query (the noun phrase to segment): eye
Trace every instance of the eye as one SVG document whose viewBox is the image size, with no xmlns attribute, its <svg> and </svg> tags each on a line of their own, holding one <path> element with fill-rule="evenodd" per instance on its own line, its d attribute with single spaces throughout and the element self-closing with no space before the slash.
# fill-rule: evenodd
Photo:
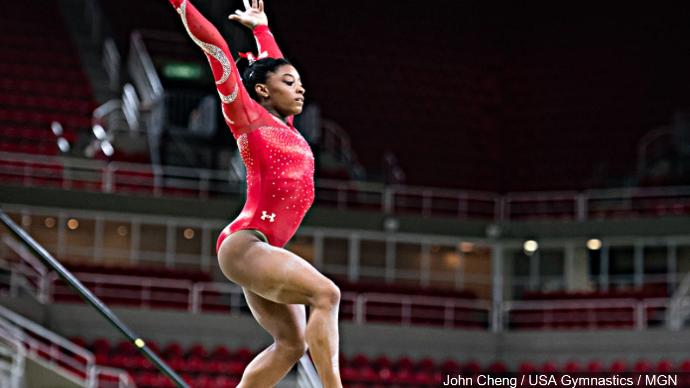
<svg viewBox="0 0 690 388">
<path fill-rule="evenodd" d="M 292 86 L 294 83 L 294 81 L 290 80 L 284 80 L 283 82 L 289 86 Z"/>
</svg>

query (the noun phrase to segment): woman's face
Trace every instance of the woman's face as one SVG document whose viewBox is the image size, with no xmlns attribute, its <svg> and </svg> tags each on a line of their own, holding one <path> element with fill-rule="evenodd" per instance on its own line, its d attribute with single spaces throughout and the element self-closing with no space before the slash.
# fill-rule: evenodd
<svg viewBox="0 0 690 388">
<path fill-rule="evenodd" d="M 304 98 L 305 90 L 303 86 L 298 72 L 292 65 L 287 64 L 279 66 L 274 72 L 268 72 L 264 90 L 259 83 L 257 86 L 257 94 L 262 97 L 264 104 L 268 104 L 273 108 L 281 115 L 285 117 L 301 113 L 304 105 Z"/>
</svg>

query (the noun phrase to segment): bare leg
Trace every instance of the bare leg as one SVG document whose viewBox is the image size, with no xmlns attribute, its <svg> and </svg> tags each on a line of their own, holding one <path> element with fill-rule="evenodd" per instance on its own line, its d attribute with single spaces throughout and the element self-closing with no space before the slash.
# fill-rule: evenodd
<svg viewBox="0 0 690 388">
<path fill-rule="evenodd" d="M 226 238 L 219 250 L 218 258 L 221 269 L 228 278 L 261 297 L 280 304 L 303 304 L 311 306 L 311 314 L 305 330 L 305 339 L 308 345 L 317 370 L 325 388 L 341 387 L 338 362 L 338 345 L 339 341 L 337 322 L 340 291 L 334 283 L 321 274 L 306 261 L 286 250 L 274 247 L 262 242 L 253 234 L 240 231 Z M 267 309 L 268 314 L 264 318 L 272 323 L 280 318 L 274 317 Z"/>
<path fill-rule="evenodd" d="M 289 305 L 276 303 L 266 299 L 244 288 L 245 296 L 253 315 L 259 323 L 274 338 L 274 343 L 254 358 L 244 371 L 239 387 L 271 387 L 275 385 L 283 378 L 306 351 L 307 346 L 304 338 L 304 334 L 306 322 L 305 309 L 303 305 Z"/>
</svg>

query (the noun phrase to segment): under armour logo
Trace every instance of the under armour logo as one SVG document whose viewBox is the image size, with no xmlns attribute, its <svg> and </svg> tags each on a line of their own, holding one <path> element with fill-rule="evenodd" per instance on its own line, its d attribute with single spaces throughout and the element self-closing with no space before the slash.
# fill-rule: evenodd
<svg viewBox="0 0 690 388">
<path fill-rule="evenodd" d="M 271 213 L 271 215 L 267 215 L 269 214 L 265 211 L 262 211 L 261 221 L 262 220 L 270 219 L 270 222 L 274 222 L 276 215 L 275 213 Z"/>
</svg>

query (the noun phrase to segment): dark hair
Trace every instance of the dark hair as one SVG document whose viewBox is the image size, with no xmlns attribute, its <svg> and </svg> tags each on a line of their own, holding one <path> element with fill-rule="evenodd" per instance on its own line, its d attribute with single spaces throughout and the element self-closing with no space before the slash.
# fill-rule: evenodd
<svg viewBox="0 0 690 388">
<path fill-rule="evenodd" d="M 278 67 L 285 65 L 290 65 L 289 61 L 283 58 L 263 58 L 247 66 L 242 72 L 242 80 L 245 87 L 250 96 L 256 101 L 260 101 L 260 99 L 256 92 L 255 87 L 258 83 L 265 83 L 269 73 L 275 72 Z"/>
</svg>

